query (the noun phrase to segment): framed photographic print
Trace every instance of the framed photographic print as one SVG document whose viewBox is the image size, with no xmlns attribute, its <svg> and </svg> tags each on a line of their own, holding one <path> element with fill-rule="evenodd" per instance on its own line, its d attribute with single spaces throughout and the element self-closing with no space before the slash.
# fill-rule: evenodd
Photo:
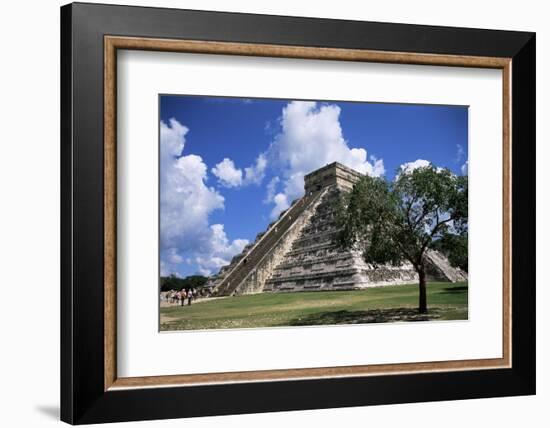
<svg viewBox="0 0 550 428">
<path fill-rule="evenodd" d="M 62 420 L 75 424 L 535 394 L 535 37 L 533 33 L 86 4 L 61 7 L 62 243 L 61 360 Z"/>
</svg>

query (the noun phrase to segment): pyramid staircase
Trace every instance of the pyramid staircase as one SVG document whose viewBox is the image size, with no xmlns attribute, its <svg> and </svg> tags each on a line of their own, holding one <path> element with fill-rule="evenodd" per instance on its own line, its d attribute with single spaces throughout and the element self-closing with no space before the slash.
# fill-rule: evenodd
<svg viewBox="0 0 550 428">
<path fill-rule="evenodd" d="M 433 250 L 428 250 L 425 254 L 425 258 L 427 262 L 428 272 L 428 276 L 435 279 L 443 278 L 448 281 L 455 282 L 467 281 L 468 278 L 467 273 L 458 268 L 452 266 L 447 258 L 441 252 Z"/>
<path fill-rule="evenodd" d="M 243 293 L 246 287 L 246 292 L 263 291 L 247 280 L 251 273 L 256 273 L 265 260 L 272 262 L 271 258 L 284 247 L 289 245 L 294 235 L 298 234 L 305 225 L 312 214 L 316 205 L 327 190 L 323 190 L 305 196 L 294 202 L 289 209 L 282 213 L 277 221 L 270 224 L 266 232 L 257 235 L 255 243 L 246 247 L 241 254 L 233 259 L 230 265 L 221 271 L 214 286 L 214 296 L 224 296 Z"/>
</svg>

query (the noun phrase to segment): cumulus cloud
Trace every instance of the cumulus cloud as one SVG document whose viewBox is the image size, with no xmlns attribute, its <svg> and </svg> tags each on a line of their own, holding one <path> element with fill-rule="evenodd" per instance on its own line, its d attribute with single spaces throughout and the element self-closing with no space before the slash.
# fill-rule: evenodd
<svg viewBox="0 0 550 428">
<path fill-rule="evenodd" d="M 272 219 L 276 219 L 280 214 L 280 213 L 284 211 L 290 207 L 290 202 L 287 195 L 283 193 L 277 193 L 273 198 L 272 202 L 274 203 L 274 206 L 270 214 L 270 218 Z"/>
<path fill-rule="evenodd" d="M 408 174 L 417 169 L 427 167 L 434 164 L 426 160 L 422 159 L 418 159 L 412 162 L 408 162 L 401 164 L 395 177 L 394 180 L 397 180 L 401 174 Z M 434 166 L 437 172 L 441 172 L 445 169 L 441 167 L 436 167 Z"/>
<path fill-rule="evenodd" d="M 416 161 L 404 163 L 400 166 L 399 170 L 399 174 L 397 175 L 410 173 L 416 169 L 430 166 L 431 163 L 429 161 L 422 159 L 417 159 Z"/>
<path fill-rule="evenodd" d="M 265 175 L 265 171 L 267 166 L 267 160 L 264 154 L 260 154 L 257 158 L 254 164 L 244 169 L 244 174 L 242 169 L 236 168 L 232 159 L 225 158 L 211 169 L 212 173 L 217 177 L 220 184 L 225 187 L 235 187 L 246 186 L 250 184 L 255 184 L 260 185 Z"/>
<path fill-rule="evenodd" d="M 213 211 L 224 208 L 224 198 L 218 191 L 207 185 L 207 166 L 199 155 L 183 155 L 187 133 L 189 129 L 173 118 L 167 122 L 160 121 L 160 161 L 161 165 L 160 188 L 161 275 L 165 275 L 176 272 L 183 263 L 195 263 L 199 272 L 206 274 L 212 273 L 230 261 L 231 257 L 241 251 L 248 241 L 239 239 L 231 241 L 227 238 L 222 224 L 209 225 L 209 216 Z"/>
<path fill-rule="evenodd" d="M 275 137 L 267 153 L 267 157 L 281 173 L 281 181 L 268 190 L 268 197 L 274 205 L 271 217 L 275 219 L 281 211 L 287 208 L 294 199 L 303 195 L 304 175 L 327 164 L 337 161 L 362 173 L 374 176 L 379 176 L 385 173 L 383 160 L 371 157 L 369 162 L 367 151 L 363 148 L 351 148 L 344 137 L 340 123 L 340 116 L 341 110 L 339 106 L 306 101 L 292 101 L 283 108 L 282 115 L 280 122 L 281 130 Z"/>
<path fill-rule="evenodd" d="M 468 161 L 467 161 L 462 165 L 461 170 L 462 174 L 464 175 L 468 175 Z"/>
<path fill-rule="evenodd" d="M 237 169 L 234 164 L 232 160 L 228 158 L 224 158 L 222 161 L 212 168 L 212 172 L 218 179 L 221 185 L 228 187 L 237 187 L 242 185 L 243 178 L 243 174 L 241 169 Z"/>
<path fill-rule="evenodd" d="M 211 244 L 215 254 L 219 257 L 228 260 L 236 254 L 240 253 L 243 249 L 249 242 L 248 240 L 244 239 L 236 239 L 230 242 L 225 232 L 223 224 L 212 224 L 210 228 L 212 235 L 212 239 Z"/>
<path fill-rule="evenodd" d="M 265 176 L 265 172 L 267 165 L 267 159 L 264 154 L 260 154 L 256 159 L 255 164 L 249 167 L 245 168 L 244 181 L 244 185 L 251 184 L 255 184 L 259 185 L 262 181 Z"/>
<path fill-rule="evenodd" d="M 272 202 L 274 197 L 276 193 L 277 186 L 278 186 L 280 182 L 280 178 L 278 176 L 274 176 L 267 185 L 266 188 L 266 197 L 264 201 L 264 203 L 268 203 Z"/>
<path fill-rule="evenodd" d="M 222 224 L 214 224 L 210 226 L 211 238 L 211 252 L 205 256 L 201 254 L 195 257 L 195 261 L 199 267 L 199 273 L 203 275 L 209 275 L 217 271 L 222 267 L 228 264 L 233 256 L 242 252 L 242 251 L 249 241 L 245 239 L 236 239 L 230 242 Z"/>
</svg>

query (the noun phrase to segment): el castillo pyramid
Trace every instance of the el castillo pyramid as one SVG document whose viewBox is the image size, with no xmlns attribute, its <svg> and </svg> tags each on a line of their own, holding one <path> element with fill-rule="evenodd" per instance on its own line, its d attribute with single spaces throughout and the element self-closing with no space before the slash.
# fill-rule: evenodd
<svg viewBox="0 0 550 428">
<path fill-rule="evenodd" d="M 408 262 L 400 266 L 379 266 L 375 268 L 365 263 L 360 252 L 339 248 L 335 241 L 338 231 L 336 220 L 336 211 L 340 196 L 351 189 L 362 175 L 356 171 L 336 162 L 325 166 L 305 176 L 305 192 L 303 197 L 293 202 L 290 208 L 280 214 L 279 218 L 268 226 L 267 230 L 258 234 L 254 242 L 249 245 L 215 276 L 211 278 L 208 285 L 216 296 L 224 296 L 265 292 L 327 291 L 360 289 L 368 287 L 418 282 L 417 274 Z M 467 280 L 466 274 L 459 269 L 452 267 L 444 255 L 431 250 L 427 255 L 430 280 L 453 282 Z"/>
</svg>

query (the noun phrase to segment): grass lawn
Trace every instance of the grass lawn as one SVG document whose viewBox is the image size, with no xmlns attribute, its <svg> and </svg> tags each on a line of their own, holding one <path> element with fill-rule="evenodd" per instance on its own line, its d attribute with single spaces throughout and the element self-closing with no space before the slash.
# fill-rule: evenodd
<svg viewBox="0 0 550 428">
<path fill-rule="evenodd" d="M 187 306 L 173 306 L 161 308 L 161 331 L 180 330 L 270 327 L 316 325 L 352 324 L 382 322 L 442 320 L 464 320 L 468 318 L 468 282 L 460 283 L 427 283 L 428 314 L 422 315 L 417 314 L 418 296 L 418 284 L 370 288 L 365 290 L 325 292 L 307 292 L 247 295 L 206 300 Z"/>
</svg>

